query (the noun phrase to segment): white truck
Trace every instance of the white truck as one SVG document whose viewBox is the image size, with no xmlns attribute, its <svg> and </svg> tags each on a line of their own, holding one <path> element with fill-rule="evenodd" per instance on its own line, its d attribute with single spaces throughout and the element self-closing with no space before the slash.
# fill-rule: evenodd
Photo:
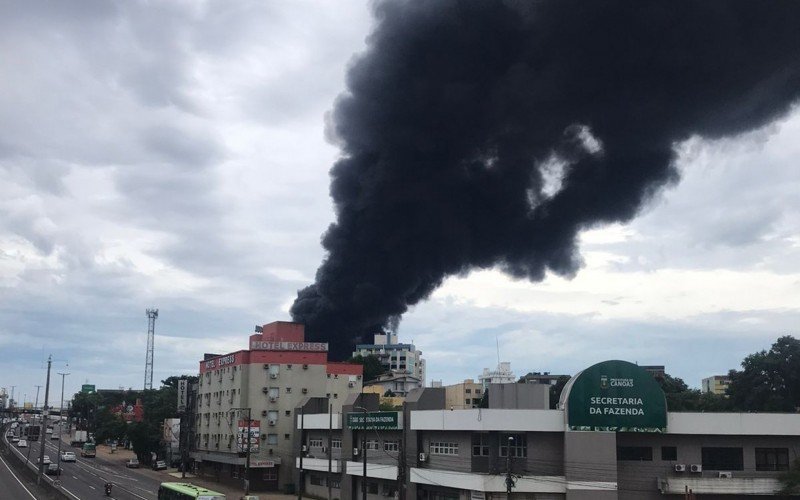
<svg viewBox="0 0 800 500">
<path fill-rule="evenodd" d="M 81 446 L 88 441 L 87 431 L 83 430 L 75 430 L 72 435 L 70 441 L 71 446 L 83 447 Z"/>
</svg>

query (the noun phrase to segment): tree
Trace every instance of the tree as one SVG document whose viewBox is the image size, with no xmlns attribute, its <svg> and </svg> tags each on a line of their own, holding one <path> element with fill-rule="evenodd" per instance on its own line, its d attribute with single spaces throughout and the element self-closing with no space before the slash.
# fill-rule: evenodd
<svg viewBox="0 0 800 500">
<path fill-rule="evenodd" d="M 366 382 L 377 379 L 380 375 L 385 374 L 387 370 L 381 363 L 379 358 L 372 354 L 365 356 L 359 354 L 348 361 L 352 363 L 362 364 L 364 368 L 364 372 L 363 376 L 364 382 Z"/>
<path fill-rule="evenodd" d="M 800 459 L 795 459 L 790 469 L 779 476 L 779 480 L 782 488 L 777 493 L 784 496 L 793 496 L 800 495 Z"/>
<path fill-rule="evenodd" d="M 728 391 L 734 406 L 740 410 L 751 411 L 796 412 L 800 406 L 800 341 L 791 336 L 784 336 L 777 339 L 768 352 L 764 350 L 747 356 L 742 363 L 742 371 L 732 370 L 729 373 L 731 381 Z"/>
<path fill-rule="evenodd" d="M 683 412 L 721 412 L 732 410 L 732 405 L 728 398 L 724 396 L 711 393 L 703 393 L 697 389 L 691 389 L 681 378 L 672 376 L 665 373 L 663 377 L 655 377 L 664 392 L 667 404 L 668 411 Z"/>
</svg>

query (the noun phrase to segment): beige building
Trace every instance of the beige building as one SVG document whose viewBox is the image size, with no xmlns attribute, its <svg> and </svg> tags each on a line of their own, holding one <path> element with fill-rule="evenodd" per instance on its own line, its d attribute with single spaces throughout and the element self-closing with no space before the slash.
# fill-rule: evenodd
<svg viewBox="0 0 800 500">
<path fill-rule="evenodd" d="M 250 483 L 253 490 L 275 490 L 292 482 L 294 409 L 309 397 L 328 398 L 335 412 L 341 411 L 342 404 L 349 394 L 361 392 L 363 365 L 328 362 L 326 343 L 304 342 L 304 325 L 290 322 L 276 322 L 257 328 L 257 334 L 251 336 L 249 348 L 223 355 L 207 355 L 200 364 L 195 426 L 195 440 L 191 457 L 197 462 L 200 473 L 241 486 L 248 445 L 247 433 L 249 428 Z M 248 424 L 248 411 L 251 419 Z"/>
<path fill-rule="evenodd" d="M 466 379 L 461 383 L 445 386 L 445 390 L 446 408 L 457 409 L 461 409 L 478 408 L 484 392 L 483 386 L 480 382 L 476 382 L 472 379 Z"/>
<path fill-rule="evenodd" d="M 717 375 L 702 379 L 702 386 L 701 391 L 705 393 L 713 393 L 719 395 L 724 395 L 730 383 L 730 377 L 726 375 Z"/>
<path fill-rule="evenodd" d="M 421 386 L 425 386 L 426 368 L 425 361 L 422 357 L 422 352 L 416 349 L 414 344 L 399 343 L 397 333 L 374 334 L 374 344 L 358 344 L 352 356 L 366 356 L 373 355 L 377 357 L 386 371 L 395 374 L 407 374 L 421 381 Z"/>
</svg>

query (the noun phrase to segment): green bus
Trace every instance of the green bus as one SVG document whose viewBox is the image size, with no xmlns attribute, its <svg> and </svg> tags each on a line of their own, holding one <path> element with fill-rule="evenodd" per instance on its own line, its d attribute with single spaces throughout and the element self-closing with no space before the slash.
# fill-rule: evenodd
<svg viewBox="0 0 800 500">
<path fill-rule="evenodd" d="M 158 500 L 226 500 L 226 495 L 187 483 L 171 482 L 165 482 L 160 485 L 158 492 Z"/>
</svg>

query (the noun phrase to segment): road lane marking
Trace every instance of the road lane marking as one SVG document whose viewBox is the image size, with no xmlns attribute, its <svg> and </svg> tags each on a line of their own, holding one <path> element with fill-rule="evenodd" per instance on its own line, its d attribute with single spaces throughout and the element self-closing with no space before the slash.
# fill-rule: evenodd
<svg viewBox="0 0 800 500">
<path fill-rule="evenodd" d="M 33 500 L 36 500 L 36 498 L 28 489 L 19 479 L 10 468 L 3 458 L 1 456 L 0 458 L 0 462 L 1 460 L 3 464 L 12 476 L 22 487 L 30 496 Z"/>
</svg>

